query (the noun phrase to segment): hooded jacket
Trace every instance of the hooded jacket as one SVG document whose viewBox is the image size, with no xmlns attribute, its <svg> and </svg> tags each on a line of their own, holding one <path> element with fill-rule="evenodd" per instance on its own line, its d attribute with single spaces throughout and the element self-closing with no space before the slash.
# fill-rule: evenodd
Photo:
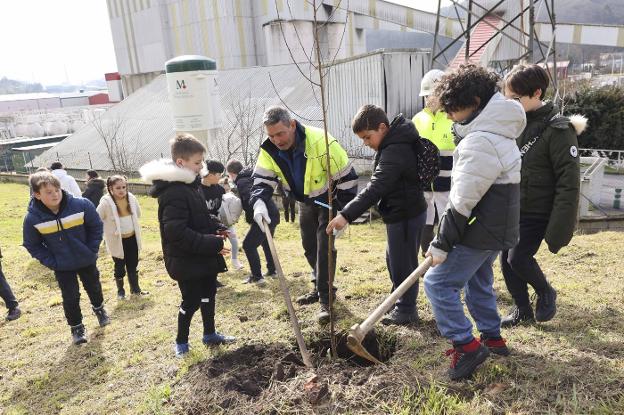
<svg viewBox="0 0 624 415">
<path fill-rule="evenodd" d="M 384 223 L 395 223 L 417 216 L 428 209 L 423 195 L 423 188 L 418 176 L 417 161 L 414 146 L 419 137 L 414 124 L 399 114 L 391 123 L 388 131 L 380 144 L 374 160 L 374 170 L 370 181 L 364 189 L 341 211 L 341 215 L 351 222 L 357 218 L 369 208 L 376 204 Z"/>
<path fill-rule="evenodd" d="M 82 193 L 76 181 L 72 176 L 68 175 L 67 171 L 63 169 L 55 169 L 50 172 L 55 175 L 59 180 L 61 184 L 61 189 L 66 191 L 76 197 L 81 197 Z"/>
<path fill-rule="evenodd" d="M 559 109 L 551 102 L 545 102 L 542 107 L 526 113 L 527 125 L 522 134 L 516 141 L 522 155 L 521 214 L 529 216 L 540 216 L 548 218 L 545 239 L 551 252 L 556 253 L 570 242 L 576 225 L 580 190 L 580 171 L 577 136 L 583 132 L 586 126 L 587 118 L 577 115 L 568 118 L 559 115 Z"/>
<path fill-rule="evenodd" d="M 103 227 L 102 222 L 92 203 L 80 197 L 74 197 L 66 191 L 62 191 L 63 195 L 58 213 L 54 213 L 40 201 L 33 197 L 29 204 L 23 227 L 23 246 L 27 249 L 31 256 L 38 260 L 45 266 L 55 271 L 73 271 L 93 264 L 97 261 L 99 246 L 102 239 Z"/>
<path fill-rule="evenodd" d="M 82 197 L 90 200 L 97 208 L 103 195 L 106 185 L 104 180 L 98 177 L 99 178 L 94 178 L 87 181 L 85 190 L 82 194 Z"/>
<path fill-rule="evenodd" d="M 224 259 L 219 252 L 223 249 L 224 240 L 215 233 L 225 228 L 209 212 L 206 202 L 200 191 L 201 178 L 190 170 L 179 167 L 170 159 L 154 160 L 141 167 L 139 171 L 144 181 L 152 184 L 148 195 L 158 199 L 158 218 L 165 266 L 172 279 L 180 281 L 210 277 L 227 270 Z"/>
<path fill-rule="evenodd" d="M 121 228 L 121 224 L 117 206 L 110 195 L 106 195 L 102 197 L 97 209 L 99 215 L 103 222 L 104 234 L 104 238 L 107 250 L 112 257 L 121 259 L 125 258 L 122 241 Z M 134 230 L 138 250 L 141 251 L 141 229 L 139 221 L 141 214 L 141 210 L 137 200 L 133 194 L 128 192 L 127 194 Z"/>
<path fill-rule="evenodd" d="M 234 182 L 238 190 L 242 206 L 245 213 L 245 219 L 247 223 L 251 224 L 255 223 L 253 219 L 253 207 L 250 202 L 252 189 L 254 181 L 253 174 L 253 169 L 249 168 L 244 168 L 237 176 Z M 280 217 L 279 211 L 272 198 L 268 198 L 265 202 L 269 216 L 272 224 L 278 225 Z"/>
<path fill-rule="evenodd" d="M 520 187 L 521 156 L 515 141 L 527 125 L 523 107 L 517 102 L 505 99 L 500 93 L 496 93 L 477 116 L 465 124 L 454 123 L 457 146 L 455 150 L 449 204 L 441 219 L 438 234 L 431 244 L 432 254 L 444 257 L 458 244 L 481 250 L 500 250 L 509 249 L 517 244 L 519 237 Z"/>
</svg>

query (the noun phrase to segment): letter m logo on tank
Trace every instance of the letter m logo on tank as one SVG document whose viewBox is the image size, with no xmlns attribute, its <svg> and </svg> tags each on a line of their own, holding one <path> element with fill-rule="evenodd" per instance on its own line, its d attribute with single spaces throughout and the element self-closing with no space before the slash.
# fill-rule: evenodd
<svg viewBox="0 0 624 415">
<path fill-rule="evenodd" d="M 174 122 L 175 131 L 198 131 L 214 129 L 221 127 L 221 108 L 217 77 L 216 62 L 209 58 L 197 55 L 183 55 L 167 61 L 165 66 L 167 79 L 169 100 L 171 104 Z"/>
</svg>

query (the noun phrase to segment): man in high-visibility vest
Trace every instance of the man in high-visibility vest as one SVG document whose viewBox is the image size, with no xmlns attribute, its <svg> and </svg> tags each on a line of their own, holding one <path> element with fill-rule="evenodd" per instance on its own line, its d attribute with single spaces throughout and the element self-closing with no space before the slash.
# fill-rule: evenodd
<svg viewBox="0 0 624 415">
<path fill-rule="evenodd" d="M 254 219 L 263 229 L 262 220 L 270 222 L 265 202 L 271 198 L 278 183 L 282 184 L 285 192 L 299 201 L 299 216 L 300 230 L 305 256 L 314 273 L 315 287 L 313 291 L 296 299 L 299 304 L 309 304 L 320 301 L 319 323 L 324 323 L 329 321 L 329 298 L 328 237 L 325 231 L 328 224 L 329 210 L 318 203 L 327 204 L 328 195 L 326 145 L 323 130 L 302 124 L 292 118 L 287 110 L 281 107 L 275 106 L 267 109 L 263 118 L 264 129 L 268 137 L 261 145 L 257 162 L 254 171 L 250 202 L 254 211 Z M 346 153 L 337 140 L 329 135 L 330 171 L 333 183 L 332 190 L 334 213 L 344 207 L 357 193 L 357 175 Z M 333 264 L 335 273 L 336 255 L 335 249 Z"/>
<path fill-rule="evenodd" d="M 440 152 L 440 173 L 432 184 L 430 189 L 424 189 L 424 196 L 428 204 L 426 224 L 421 235 L 421 242 L 422 256 L 426 253 L 433 238 L 433 233 L 436 216 L 440 218 L 443 213 L 448 202 L 451 183 L 451 172 L 453 165 L 453 153 L 455 149 L 455 145 L 451 129 L 453 121 L 449 119 L 444 111 L 435 111 L 429 98 L 435 87 L 435 83 L 444 75 L 443 71 L 435 69 L 426 73 L 422 80 L 419 96 L 427 97 L 425 108 L 414 116 L 413 121 L 420 136 L 428 139 L 436 145 Z"/>
</svg>

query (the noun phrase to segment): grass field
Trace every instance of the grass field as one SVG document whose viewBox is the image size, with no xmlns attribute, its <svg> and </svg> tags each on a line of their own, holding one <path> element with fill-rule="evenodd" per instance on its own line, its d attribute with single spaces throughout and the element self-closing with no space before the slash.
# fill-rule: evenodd
<svg viewBox="0 0 624 415">
<path fill-rule="evenodd" d="M 610 233 L 574 237 L 573 244 L 554 257 L 543 248 L 538 255 L 543 268 L 559 292 L 557 317 L 549 323 L 503 331 L 513 352 L 512 356 L 490 358 L 469 382 L 449 382 L 445 376 L 448 360 L 443 354 L 449 345 L 437 335 L 432 315 L 421 287 L 419 296 L 420 326 L 409 328 L 378 328 L 377 334 L 390 359 L 382 366 L 365 367 L 346 360 L 330 361 L 325 354 L 324 328 L 315 323 L 316 306 L 296 307 L 308 345 L 313 350 L 323 396 L 313 400 L 303 386 L 311 374 L 296 363 L 295 343 L 277 281 L 272 279 L 265 288 L 243 286 L 244 271 L 221 274 L 220 279 L 227 286 L 218 290 L 216 328 L 239 339 L 234 345 L 213 349 L 202 348 L 199 313 L 191 328 L 192 353 L 185 359 L 175 359 L 172 351 L 179 300 L 177 285 L 165 273 L 160 249 L 155 201 L 142 196 L 144 248 L 140 265 L 142 287 L 152 293 L 149 297 L 116 300 L 111 261 L 102 247 L 99 264 L 107 308 L 113 321 L 108 327 L 99 328 L 83 291 L 82 308 L 90 342 L 80 347 L 70 345 L 70 334 L 63 315 L 60 292 L 51 272 L 30 258 L 21 244 L 21 225 L 28 201 L 27 187 L 13 184 L 0 184 L 0 243 L 3 255 L 3 269 L 21 303 L 23 317 L 13 323 L 0 322 L 0 414 L 77 414 L 264 413 L 477 414 L 624 414 L 624 315 L 624 234 Z M 338 243 L 338 330 L 342 331 L 363 319 L 386 296 L 390 287 L 384 259 L 385 231 L 380 222 L 354 227 Z M 308 290 L 308 269 L 303 256 L 297 225 L 285 222 L 277 228 L 276 243 L 293 297 Z M 496 283 L 501 313 L 509 307 L 510 300 L 497 268 Z M 239 234 L 244 234 L 246 226 L 240 225 Z"/>
</svg>

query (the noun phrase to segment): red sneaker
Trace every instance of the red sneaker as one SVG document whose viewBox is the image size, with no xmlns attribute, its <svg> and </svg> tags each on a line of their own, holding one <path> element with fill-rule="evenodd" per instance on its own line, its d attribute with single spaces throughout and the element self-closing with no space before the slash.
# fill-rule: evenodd
<svg viewBox="0 0 624 415">
<path fill-rule="evenodd" d="M 470 377 L 477 367 L 485 361 L 490 354 L 488 349 L 475 339 L 473 339 L 470 343 L 462 345 L 456 345 L 451 349 L 446 351 L 446 355 L 451 357 L 451 365 L 447 372 L 447 373 L 452 380 L 456 380 Z"/>
<path fill-rule="evenodd" d="M 510 351 L 506 344 L 506 341 L 502 337 L 494 338 L 489 338 L 485 335 L 481 335 L 479 342 L 483 345 L 487 347 L 489 351 L 497 355 L 506 356 L 510 355 Z"/>
</svg>

